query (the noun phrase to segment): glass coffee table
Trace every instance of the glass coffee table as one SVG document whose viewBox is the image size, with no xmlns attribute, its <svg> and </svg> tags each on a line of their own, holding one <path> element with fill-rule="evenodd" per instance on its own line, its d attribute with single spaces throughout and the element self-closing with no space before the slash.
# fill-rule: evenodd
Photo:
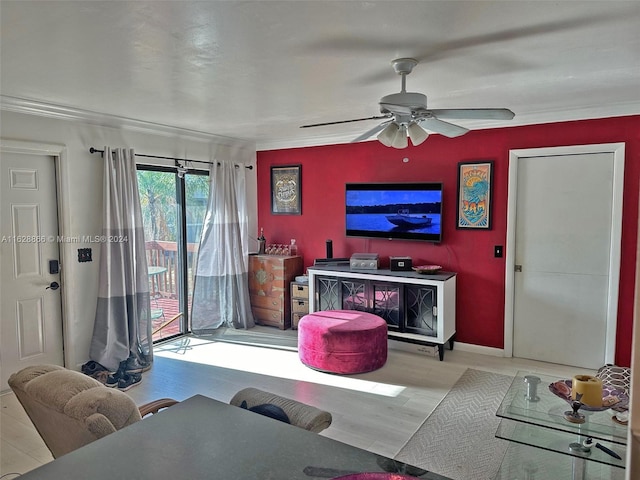
<svg viewBox="0 0 640 480">
<path fill-rule="evenodd" d="M 501 420 L 495 436 L 513 442 L 514 446 L 509 448 L 497 478 L 516 478 L 541 479 L 545 478 L 581 480 L 588 478 L 624 478 L 628 426 L 615 422 L 613 417 L 617 412 L 611 409 L 590 409 L 583 407 L 577 411 L 585 418 L 576 418 L 569 399 L 551 391 L 550 385 L 560 380 L 570 380 L 526 372 L 518 372 L 496 414 Z M 621 392 L 615 392 L 621 401 L 615 406 L 619 407 L 628 402 L 628 397 Z M 589 437 L 593 438 L 590 450 L 583 448 L 584 443 Z M 596 443 L 610 449 L 610 454 L 596 447 Z M 518 477 L 513 476 L 518 468 Z"/>
</svg>

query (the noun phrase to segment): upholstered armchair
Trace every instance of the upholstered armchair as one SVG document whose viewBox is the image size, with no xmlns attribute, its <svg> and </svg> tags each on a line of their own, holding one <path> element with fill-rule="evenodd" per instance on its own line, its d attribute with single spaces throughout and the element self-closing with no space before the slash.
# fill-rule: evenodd
<svg viewBox="0 0 640 480">
<path fill-rule="evenodd" d="M 332 414 L 312 406 L 304 403 L 255 388 L 250 387 L 241 390 L 234 395 L 230 402 L 231 405 L 245 408 L 249 410 L 279 419 L 277 415 L 271 415 L 267 407 L 274 406 L 283 411 L 287 418 L 288 422 L 292 425 L 317 433 L 329 427 L 332 421 Z"/>
<path fill-rule="evenodd" d="M 25 368 L 10 376 L 8 383 L 52 454 L 56 458 L 138 421 L 148 414 L 155 413 L 178 402 L 171 399 L 163 399 L 138 407 L 127 394 L 116 389 L 108 388 L 98 381 L 84 374 L 53 365 L 39 365 Z"/>
</svg>

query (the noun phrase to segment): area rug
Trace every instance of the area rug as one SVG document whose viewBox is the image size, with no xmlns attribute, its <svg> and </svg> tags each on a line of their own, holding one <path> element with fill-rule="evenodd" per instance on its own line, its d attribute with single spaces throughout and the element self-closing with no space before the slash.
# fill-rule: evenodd
<svg viewBox="0 0 640 480">
<path fill-rule="evenodd" d="M 494 479 L 499 469 L 510 442 L 495 438 L 495 433 L 500 420 L 495 414 L 511 383 L 513 377 L 471 369 L 467 369 L 445 397 L 396 455 L 395 459 L 456 480 L 485 480 Z"/>
</svg>

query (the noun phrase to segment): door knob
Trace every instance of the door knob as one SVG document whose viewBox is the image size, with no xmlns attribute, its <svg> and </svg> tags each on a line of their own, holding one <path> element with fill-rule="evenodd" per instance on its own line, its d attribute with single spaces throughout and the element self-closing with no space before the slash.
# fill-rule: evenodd
<svg viewBox="0 0 640 480">
<path fill-rule="evenodd" d="M 49 286 L 46 287 L 46 289 L 58 290 L 57 289 L 61 286 L 57 283 L 59 282 L 52 281 Z"/>
</svg>

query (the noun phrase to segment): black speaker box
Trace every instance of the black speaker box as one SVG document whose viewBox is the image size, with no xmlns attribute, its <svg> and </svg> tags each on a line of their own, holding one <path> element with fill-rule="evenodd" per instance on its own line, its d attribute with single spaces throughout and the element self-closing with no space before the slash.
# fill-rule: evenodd
<svg viewBox="0 0 640 480">
<path fill-rule="evenodd" d="M 412 271 L 412 261 L 411 257 L 390 257 L 390 271 Z"/>
</svg>

